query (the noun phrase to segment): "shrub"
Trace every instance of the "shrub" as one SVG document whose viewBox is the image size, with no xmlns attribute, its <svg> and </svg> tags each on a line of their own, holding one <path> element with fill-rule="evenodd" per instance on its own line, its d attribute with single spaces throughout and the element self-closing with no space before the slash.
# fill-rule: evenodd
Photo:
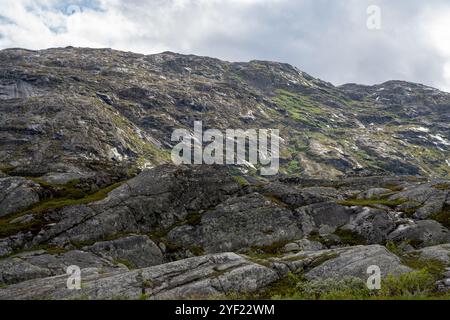
<svg viewBox="0 0 450 320">
<path fill-rule="evenodd" d="M 297 284 L 297 291 L 292 298 L 299 299 L 312 299 L 316 300 L 320 299 L 329 300 L 341 299 L 345 300 L 350 299 L 365 299 L 370 298 L 371 292 L 367 287 L 365 281 L 355 277 L 345 277 L 340 279 L 331 278 L 327 279 L 318 279 L 305 282 L 301 282 Z"/>
<path fill-rule="evenodd" d="M 435 279 L 433 275 L 424 269 L 421 270 L 405 273 L 398 276 L 397 277 L 390 275 L 383 279 L 381 288 L 380 293 L 381 296 L 388 297 L 411 298 L 416 297 L 426 297 L 431 295 L 434 289 Z"/>
</svg>

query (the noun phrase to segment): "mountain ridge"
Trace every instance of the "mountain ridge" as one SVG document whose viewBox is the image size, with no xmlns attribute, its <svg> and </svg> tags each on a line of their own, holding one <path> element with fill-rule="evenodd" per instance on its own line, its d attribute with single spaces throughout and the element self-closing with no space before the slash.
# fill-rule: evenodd
<svg viewBox="0 0 450 320">
<path fill-rule="evenodd" d="M 1 119 L 3 148 L 0 152 L 0 169 L 10 174 L 38 176 L 64 181 L 63 176 L 74 178 L 95 175 L 98 170 L 115 175 L 168 162 L 171 146 L 170 135 L 175 128 L 192 128 L 195 120 L 203 120 L 205 127 L 222 129 L 229 128 L 279 128 L 281 136 L 286 141 L 281 147 L 281 173 L 301 175 L 308 177 L 335 177 L 359 174 L 421 175 L 435 177 L 448 177 L 450 173 L 450 120 L 450 94 L 422 85 L 393 79 L 374 86 L 351 84 L 337 86 L 313 77 L 289 64 L 269 61 L 229 62 L 213 58 L 165 52 L 158 54 L 146 55 L 107 49 L 92 49 L 68 47 L 34 51 L 19 49 L 0 50 L 2 74 L 0 80 Z M 17 110 L 28 115 L 26 122 L 17 114 Z"/>
</svg>

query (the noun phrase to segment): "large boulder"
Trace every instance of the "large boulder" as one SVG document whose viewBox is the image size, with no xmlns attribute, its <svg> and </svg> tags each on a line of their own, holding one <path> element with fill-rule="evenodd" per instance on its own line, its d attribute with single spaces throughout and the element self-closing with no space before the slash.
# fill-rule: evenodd
<svg viewBox="0 0 450 320">
<path fill-rule="evenodd" d="M 326 234 L 335 232 L 339 228 L 350 222 L 352 216 L 358 212 L 358 208 L 354 207 L 348 207 L 337 204 L 333 202 L 323 202 L 302 207 L 297 209 L 295 213 L 299 220 L 304 234 L 309 234 L 312 232 L 318 232 L 321 234 Z"/>
<path fill-rule="evenodd" d="M 335 258 L 331 258 L 318 266 L 307 272 L 306 276 L 308 279 L 319 278 L 340 278 L 346 276 L 352 276 L 367 279 L 368 275 L 368 268 L 371 266 L 376 266 L 380 268 L 382 277 L 390 274 L 393 275 L 397 275 L 413 270 L 401 264 L 400 259 L 384 247 L 379 245 L 372 245 L 370 246 L 356 246 L 342 252 Z"/>
<path fill-rule="evenodd" d="M 352 216 L 349 223 L 342 227 L 342 230 L 347 230 L 355 233 L 365 240 L 367 244 L 376 244 L 383 243 L 387 238 L 390 232 L 395 229 L 395 223 L 393 218 L 386 211 L 364 207 L 361 212 L 356 215 Z"/>
<path fill-rule="evenodd" d="M 420 259 L 429 260 L 436 260 L 447 266 L 450 266 L 450 243 L 445 243 L 447 244 L 444 244 L 433 246 L 423 248 L 413 252 L 418 254 Z"/>
<path fill-rule="evenodd" d="M 202 215 L 201 219 L 197 225 L 185 225 L 174 229 L 169 232 L 168 237 L 170 241 L 182 246 L 188 247 L 193 246 L 199 246 L 209 253 L 237 250 L 254 246 L 267 246 L 282 241 L 293 240 L 302 238 L 302 233 L 295 217 L 291 211 L 281 206 L 267 198 L 257 193 L 253 194 L 232 198 L 219 205 L 214 209 Z"/>
<path fill-rule="evenodd" d="M 12 284 L 31 279 L 41 278 L 56 275 L 65 274 L 68 266 L 75 265 L 81 269 L 92 268 L 97 268 L 104 271 L 115 269 L 115 266 L 110 262 L 91 253 L 78 250 L 57 254 L 49 254 L 42 250 L 37 251 L 26 252 L 18 254 L 0 261 L 0 284 Z"/>
<path fill-rule="evenodd" d="M 296 273 L 305 273 L 306 279 L 323 278 L 338 278 L 346 276 L 358 277 L 362 279 L 367 279 L 368 275 L 367 271 L 369 267 L 375 265 L 380 268 L 382 277 L 389 274 L 396 275 L 411 271 L 411 269 L 401 264 L 400 259 L 384 247 L 379 245 L 370 245 L 366 246 L 357 246 L 324 250 L 301 252 L 294 254 L 289 254 L 279 258 L 272 258 L 272 266 L 281 273 L 290 271 Z"/>
<path fill-rule="evenodd" d="M 126 272 L 122 271 L 113 272 L 109 274 L 102 274 L 95 270 L 87 270 L 81 273 L 82 280 L 82 286 L 80 290 L 68 290 L 67 285 L 67 276 L 65 275 L 27 281 L 0 289 L 0 299 L 75 299 L 79 298 L 102 299 L 116 299 L 120 298 L 133 299 L 143 298 L 158 299 L 202 298 L 214 296 L 220 296 L 233 293 L 250 293 L 260 289 L 277 280 L 279 277 L 275 271 L 267 267 L 252 262 L 243 257 L 233 253 L 222 253 L 190 258 L 165 264 Z"/>
<path fill-rule="evenodd" d="M 0 218 L 9 214 L 18 212 L 40 201 L 39 192 L 40 194 L 41 189 L 40 185 L 34 182 L 21 177 L 4 177 L 0 179 Z"/>
<path fill-rule="evenodd" d="M 106 259 L 110 259 L 117 262 L 123 262 L 128 266 L 135 268 L 141 268 L 161 264 L 164 262 L 163 254 L 157 245 L 146 236 L 140 235 L 131 235 L 131 236 L 120 238 L 115 240 L 98 242 L 90 246 L 84 247 L 83 250 L 91 252 Z"/>
<path fill-rule="evenodd" d="M 392 200 L 407 200 L 412 203 L 419 205 L 419 207 L 414 214 L 414 218 L 419 219 L 428 219 L 434 214 L 438 213 L 443 210 L 446 201 L 448 196 L 449 192 L 448 190 L 441 190 L 434 187 L 430 183 L 426 183 L 418 186 L 411 187 L 401 192 L 396 193 L 389 198 Z"/>
<path fill-rule="evenodd" d="M 433 220 L 425 220 L 413 221 L 411 220 L 406 223 L 400 224 L 394 231 L 389 234 L 388 239 L 398 243 L 407 242 L 417 248 L 421 248 L 434 245 L 450 242 L 450 233 L 447 228 L 446 228 L 439 223 Z"/>
<path fill-rule="evenodd" d="M 99 241 L 117 234 L 138 233 L 142 234 L 167 228 L 184 219 L 189 212 L 197 212 L 214 206 L 239 191 L 241 187 L 228 172 L 226 167 L 213 166 L 187 167 L 182 166 L 178 167 L 168 165 L 145 171 L 109 193 L 106 199 L 88 204 L 66 207 L 52 215 L 57 221 L 40 232 L 33 240 L 33 245 L 49 242 L 54 245 L 63 246 L 73 243 L 79 243 Z"/>
</svg>

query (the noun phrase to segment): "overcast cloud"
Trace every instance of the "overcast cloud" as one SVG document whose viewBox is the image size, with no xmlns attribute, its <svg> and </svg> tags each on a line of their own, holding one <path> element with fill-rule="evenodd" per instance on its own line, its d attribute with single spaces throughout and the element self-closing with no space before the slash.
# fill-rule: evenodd
<svg viewBox="0 0 450 320">
<path fill-rule="evenodd" d="M 337 84 L 352 82 L 371 84 L 393 79 L 399 79 L 427 84 L 450 92 L 450 1 L 446 0 L 285 0 L 172 0 L 129 1 L 109 0 L 60 1 L 52 0 L 0 0 L 0 48 L 20 47 L 32 49 L 67 46 L 104 47 L 149 54 L 168 50 L 176 52 L 210 56 L 232 61 L 244 61 L 259 59 L 287 62 L 319 78 Z M 368 15 L 366 11 L 369 5 L 377 5 L 381 10 L 381 30 L 369 30 L 366 25 Z"/>
</svg>

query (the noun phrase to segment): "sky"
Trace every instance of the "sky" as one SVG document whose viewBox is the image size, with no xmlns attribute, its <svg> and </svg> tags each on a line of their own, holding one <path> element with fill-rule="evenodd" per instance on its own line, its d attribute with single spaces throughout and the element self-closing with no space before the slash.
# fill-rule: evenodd
<svg viewBox="0 0 450 320">
<path fill-rule="evenodd" d="M 314 76 L 337 85 L 351 82 L 365 84 L 381 83 L 388 80 L 403 80 L 421 83 L 450 92 L 450 0 L 214 0 L 62 0 L 0 0 L 0 49 L 15 47 L 38 49 L 69 46 L 102 48 L 106 47 L 121 50 L 149 54 L 166 51 L 215 57 L 230 61 L 269 60 L 289 63 Z"/>
</svg>

